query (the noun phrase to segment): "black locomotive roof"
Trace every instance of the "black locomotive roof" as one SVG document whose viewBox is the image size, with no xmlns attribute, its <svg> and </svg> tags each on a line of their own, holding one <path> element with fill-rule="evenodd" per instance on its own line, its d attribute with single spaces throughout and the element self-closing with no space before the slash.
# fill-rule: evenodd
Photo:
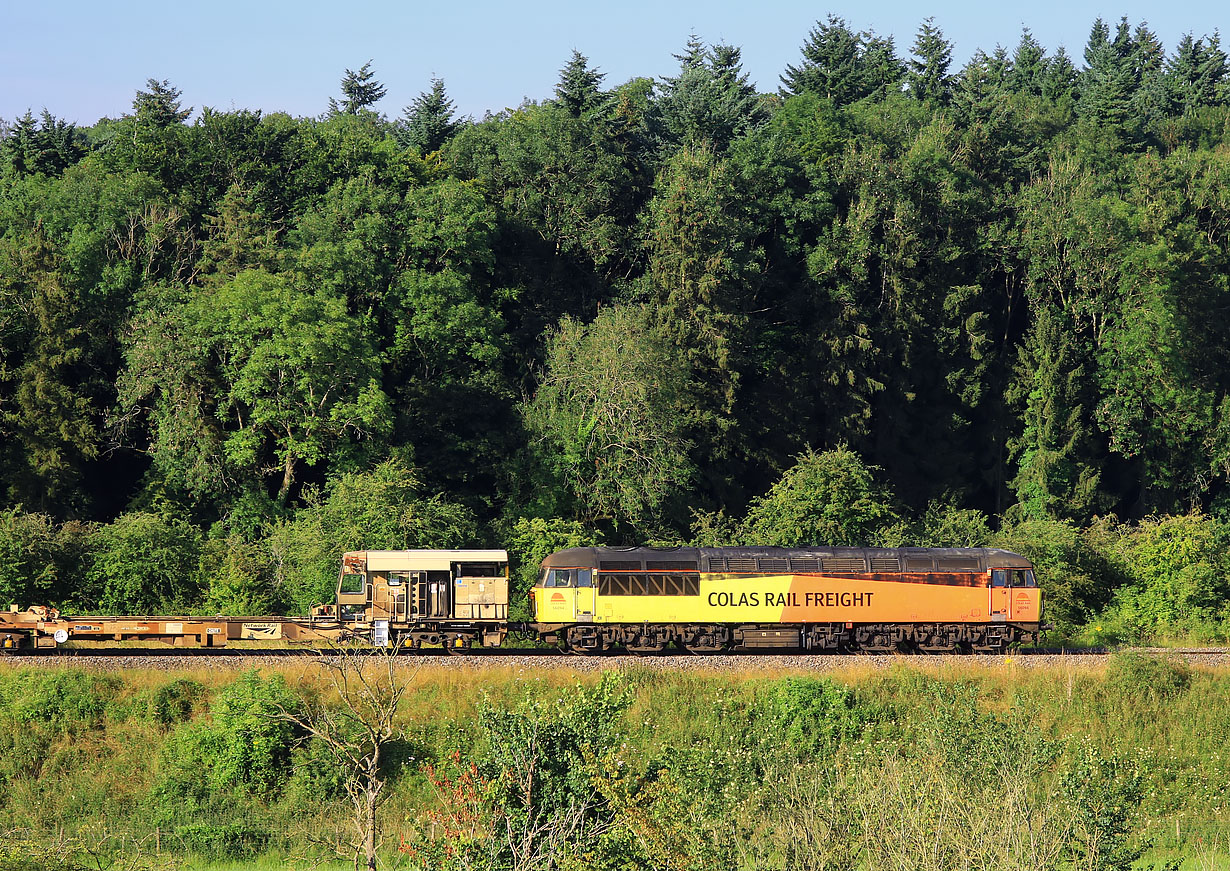
<svg viewBox="0 0 1230 871">
<path fill-rule="evenodd" d="M 667 548 L 639 547 L 586 547 L 561 550 L 545 558 L 541 567 L 589 567 L 628 571 L 639 570 L 669 569 L 674 564 L 692 563 L 695 567 L 691 570 L 702 570 L 716 560 L 815 560 L 819 559 L 898 560 L 932 558 L 940 564 L 956 561 L 977 559 L 982 570 L 992 567 L 1015 568 L 1033 568 L 1032 563 L 1020 555 L 1007 550 L 986 548 L 931 548 L 909 547 L 900 548 L 818 547 L 810 548 L 746 547 L 732 546 L 728 547 L 689 547 Z"/>
</svg>

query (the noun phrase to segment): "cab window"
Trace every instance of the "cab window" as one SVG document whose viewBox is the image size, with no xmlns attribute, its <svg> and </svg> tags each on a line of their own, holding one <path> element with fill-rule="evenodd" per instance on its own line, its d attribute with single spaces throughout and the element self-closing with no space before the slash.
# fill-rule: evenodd
<svg viewBox="0 0 1230 871">
<path fill-rule="evenodd" d="M 573 570 L 565 570 L 557 569 L 551 571 L 551 579 L 553 579 L 553 584 L 549 581 L 548 586 L 561 587 L 569 587 L 573 585 Z"/>
<path fill-rule="evenodd" d="M 576 572 L 576 586 L 582 588 L 593 587 L 592 578 L 592 569 L 578 569 Z"/>
<path fill-rule="evenodd" d="M 991 583 L 992 587 L 1004 587 L 1008 586 L 1008 574 L 1007 570 L 1000 569 L 992 570 L 992 579 Z"/>
<path fill-rule="evenodd" d="M 344 595 L 351 594 L 360 594 L 365 591 L 366 577 L 364 573 L 342 574 L 339 592 Z"/>
</svg>

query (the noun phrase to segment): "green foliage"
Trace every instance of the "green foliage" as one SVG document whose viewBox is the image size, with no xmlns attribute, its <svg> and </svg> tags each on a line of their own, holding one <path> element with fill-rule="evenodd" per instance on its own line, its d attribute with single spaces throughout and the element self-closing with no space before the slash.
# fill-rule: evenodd
<svg viewBox="0 0 1230 871">
<path fill-rule="evenodd" d="M 197 681 L 184 678 L 178 678 L 155 688 L 148 698 L 148 713 L 153 721 L 165 728 L 187 721 L 199 710 L 201 702 L 206 694 L 205 687 Z"/>
<path fill-rule="evenodd" d="M 1173 634 L 1210 638 L 1225 633 L 1230 587 L 1226 550 L 1227 528 L 1221 521 L 1207 515 L 1192 515 L 1146 519 L 1134 528 L 1119 528 L 1111 544 L 1113 558 L 1127 579 L 1117 588 L 1105 615 L 1127 639 L 1136 640 Z"/>
<path fill-rule="evenodd" d="M 491 780 L 505 808 L 533 818 L 594 806 L 596 790 L 591 778 L 593 764 L 612 750 L 622 736 L 621 719 L 633 700 L 629 686 L 619 671 L 606 672 L 594 687 L 579 686 L 553 703 L 528 699 L 515 708 L 504 708 L 485 701 L 480 710 L 481 732 L 486 742 L 480 768 Z"/>
<path fill-rule="evenodd" d="M 208 580 L 204 594 L 204 608 L 210 612 L 229 615 L 262 615 L 274 613 L 274 569 L 268 549 L 259 544 L 251 544 L 234 534 L 223 539 L 211 538 L 204 543 L 201 554 L 201 576 Z"/>
<path fill-rule="evenodd" d="M 454 119 L 455 105 L 446 94 L 443 81 L 433 77 L 431 90 L 420 94 L 404 111 L 403 122 L 398 131 L 398 139 L 408 147 L 416 149 L 423 154 L 437 151 L 456 131 L 461 124 Z"/>
<path fill-rule="evenodd" d="M 329 98 L 329 114 L 335 116 L 341 114 L 357 115 L 362 112 L 371 111 L 368 107 L 372 106 L 385 96 L 387 89 L 375 79 L 375 72 L 370 68 L 373 61 L 369 60 L 356 71 L 346 69 L 340 84 L 343 97 L 340 101 Z"/>
<path fill-rule="evenodd" d="M 771 685 L 766 701 L 768 726 L 772 734 L 778 737 L 787 754 L 810 760 L 835 751 L 838 746 L 860 736 L 865 726 L 876 718 L 872 712 L 861 709 L 852 690 L 825 678 L 786 678 Z"/>
<path fill-rule="evenodd" d="M 565 318 L 550 340 L 547 367 L 535 398 L 525 408 L 526 423 L 542 441 L 548 463 L 571 492 L 577 516 L 587 521 L 606 520 L 635 526 L 659 517 L 676 490 L 686 485 L 691 475 L 687 441 L 677 411 L 683 389 L 678 364 L 655 334 L 645 308 L 628 305 L 605 308 L 590 325 Z"/>
<path fill-rule="evenodd" d="M 98 727 L 110 702 L 114 699 L 121 685 L 120 679 L 110 675 L 94 675 L 74 670 L 21 671 L 0 684 L 0 703 L 5 714 L 17 723 L 33 721 L 46 724 L 57 730 L 80 731 Z"/>
<path fill-rule="evenodd" d="M 1188 688 L 1192 678 L 1192 671 L 1185 663 L 1177 659 L 1131 651 L 1112 654 L 1107 667 L 1106 681 L 1108 686 L 1128 700 L 1150 700 L 1156 702 L 1170 702 Z"/>
<path fill-rule="evenodd" d="M 892 37 L 876 37 L 872 32 L 860 33 L 852 31 L 845 20 L 830 13 L 826 22 L 817 22 L 801 49 L 803 58 L 799 66 L 788 65 L 781 79 L 786 91 L 795 95 L 810 91 L 842 105 L 871 96 L 883 96 L 899 86 L 905 75 L 905 66 L 896 56 Z"/>
<path fill-rule="evenodd" d="M 90 568 L 87 573 L 88 594 L 79 594 L 78 599 L 104 609 L 108 613 L 171 614 L 182 613 L 197 601 L 201 588 L 199 561 L 202 539 L 199 529 L 183 518 L 146 512 L 123 514 L 111 523 L 99 528 L 93 540 Z"/>
<path fill-rule="evenodd" d="M 1079 744 L 1072 762 L 1061 782 L 1060 795 L 1073 812 L 1074 821 L 1069 848 L 1078 866 L 1093 869 L 1129 869 L 1143 854 L 1149 843 L 1135 834 L 1134 825 L 1143 794 L 1147 774 L 1138 759 L 1102 751 L 1086 739 Z"/>
<path fill-rule="evenodd" d="M 828 452 L 810 451 L 799 456 L 795 465 L 763 496 L 753 501 L 739 529 L 740 543 L 791 547 L 828 545 L 866 546 L 875 542 L 898 518 L 889 493 L 875 481 L 876 468 L 866 466 L 854 451 L 842 447 Z"/>
<path fill-rule="evenodd" d="M 1072 524 L 1060 521 L 1030 520 L 1005 527 L 992 538 L 991 544 L 1025 556 L 1035 565 L 1037 579 L 1044 596 L 1045 620 L 1055 626 L 1061 635 L 1069 635 L 1106 604 L 1111 590 L 1121 580 L 1094 535 L 1084 534 Z"/>
<path fill-rule="evenodd" d="M 78 523 L 56 524 L 49 515 L 27 513 L 17 507 L 0 511 L 0 606 L 44 604 L 55 605 L 76 599 L 83 580 L 82 564 L 93 533 L 92 526 Z"/>
<path fill-rule="evenodd" d="M 267 679 L 250 670 L 215 695 L 211 702 L 209 720 L 185 722 L 172 732 L 167 741 L 153 796 L 161 815 L 170 820 L 191 820 L 194 810 L 211 805 L 229 791 L 241 794 L 267 795 L 279 792 L 290 776 L 290 760 L 297 733 L 282 716 L 283 711 L 296 712 L 301 704 L 278 674 Z"/>
</svg>

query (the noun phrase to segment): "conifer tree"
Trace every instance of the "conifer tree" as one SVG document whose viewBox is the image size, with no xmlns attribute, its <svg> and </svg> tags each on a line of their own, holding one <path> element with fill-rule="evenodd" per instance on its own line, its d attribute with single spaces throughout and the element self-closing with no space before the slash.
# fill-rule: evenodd
<svg viewBox="0 0 1230 871">
<path fill-rule="evenodd" d="M 738 136 L 766 121 L 769 115 L 741 65 L 741 51 L 737 47 L 720 44 L 707 48 L 692 34 L 684 53 L 674 57 L 681 62 L 678 76 L 663 78 L 663 94 L 654 107 L 659 139 L 668 145 L 706 141 L 722 152 Z"/>
<path fill-rule="evenodd" d="M 951 62 L 952 44 L 945 38 L 941 29 L 934 25 L 934 17 L 927 17 L 920 26 L 912 48 L 913 57 L 908 64 L 909 70 L 907 77 L 910 94 L 919 100 L 946 103 L 951 95 L 952 81 L 948 71 Z"/>
<path fill-rule="evenodd" d="M 446 93 L 443 81 L 433 77 L 431 90 L 423 92 L 405 109 L 397 130 L 397 137 L 403 146 L 416 149 L 423 154 L 439 150 L 443 144 L 455 134 L 461 122 L 455 118 L 455 105 Z"/>
<path fill-rule="evenodd" d="M 554 90 L 558 101 L 573 117 L 581 117 L 599 106 L 601 99 L 600 87 L 606 75 L 589 66 L 589 61 L 583 54 L 574 49 L 570 60 L 560 71 L 560 77 Z"/>
<path fill-rule="evenodd" d="M 1034 37 L 1028 28 L 1024 28 L 1019 42 L 1013 54 L 1012 63 L 1012 71 L 1009 77 L 1009 86 L 1014 92 L 1033 96 L 1041 96 L 1048 65 L 1044 50 Z"/>
<path fill-rule="evenodd" d="M 375 79 L 375 73 L 371 68 L 372 60 L 368 60 L 357 72 L 346 68 L 340 84 L 343 97 L 340 102 L 333 98 L 329 99 L 329 116 L 335 116 L 341 114 L 358 114 L 376 103 L 386 95 L 388 89 Z"/>
<path fill-rule="evenodd" d="M 799 94 L 809 91 L 829 99 L 837 105 L 845 105 L 872 95 L 881 97 L 899 88 L 906 74 L 905 66 L 896 55 L 892 38 L 876 37 L 872 32 L 854 33 L 843 18 L 830 14 L 826 23 L 817 23 L 802 46 L 803 62 L 798 66 L 788 65 L 781 79 L 786 94 Z"/>
<path fill-rule="evenodd" d="M 147 82 L 148 91 L 138 91 L 132 105 L 134 115 L 139 123 L 160 129 L 184 122 L 192 112 L 192 107 L 182 110 L 180 101 L 181 91 L 170 85 L 169 81 L 150 78 Z"/>
</svg>

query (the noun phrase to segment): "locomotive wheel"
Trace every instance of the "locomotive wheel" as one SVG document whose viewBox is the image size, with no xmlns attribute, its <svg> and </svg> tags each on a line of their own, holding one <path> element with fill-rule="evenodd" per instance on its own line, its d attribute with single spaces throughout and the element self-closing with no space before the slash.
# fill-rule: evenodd
<svg viewBox="0 0 1230 871">
<path fill-rule="evenodd" d="M 585 635 L 574 629 L 570 629 L 565 638 L 564 647 L 570 654 L 583 656 L 600 653 L 604 650 L 604 644 L 600 635 Z M 592 640 L 594 644 L 585 643 Z"/>
<path fill-rule="evenodd" d="M 726 645 L 719 642 L 711 636 L 703 636 L 696 639 L 694 643 L 689 644 L 685 643 L 681 645 L 686 651 L 694 655 L 704 655 L 717 653 L 721 652 L 725 649 Z"/>
<path fill-rule="evenodd" d="M 667 640 L 661 637 L 657 638 L 651 635 L 635 635 L 625 645 L 626 650 L 630 653 L 637 655 L 652 655 L 662 653 L 667 645 Z"/>
</svg>

